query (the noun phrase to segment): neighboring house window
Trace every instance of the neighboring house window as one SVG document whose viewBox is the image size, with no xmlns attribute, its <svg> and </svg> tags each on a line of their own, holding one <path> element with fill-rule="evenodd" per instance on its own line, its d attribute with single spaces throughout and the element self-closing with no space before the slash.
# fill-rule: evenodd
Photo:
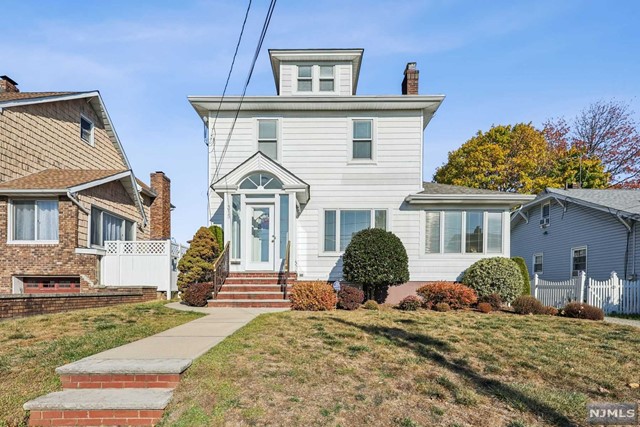
<svg viewBox="0 0 640 427">
<path fill-rule="evenodd" d="M 586 272 L 587 268 L 587 247 L 580 247 L 578 248 L 572 248 L 571 261 L 572 270 L 571 272 L 572 276 L 578 276 L 581 271 Z"/>
<path fill-rule="evenodd" d="M 543 272 L 543 253 L 533 254 L 533 270 L 534 274 L 542 274 Z"/>
<path fill-rule="evenodd" d="M 541 214 L 540 225 L 543 226 L 548 226 L 550 223 L 550 203 L 545 203 L 544 205 L 543 203 L 541 210 Z"/>
<path fill-rule="evenodd" d="M 91 145 L 94 145 L 94 126 L 93 122 L 84 116 L 81 116 L 80 121 L 80 133 L 81 139 Z"/>
<path fill-rule="evenodd" d="M 321 65 L 319 68 L 319 90 L 322 92 L 333 92 L 335 84 L 334 83 L 334 66 Z"/>
<path fill-rule="evenodd" d="M 312 92 L 313 77 L 312 72 L 314 66 L 308 65 L 303 65 L 296 67 L 298 68 L 297 89 L 298 92 Z"/>
<path fill-rule="evenodd" d="M 57 200 L 15 200 L 11 202 L 13 207 L 12 216 L 12 241 L 30 241 L 57 242 L 59 237 L 59 209 Z"/>
<path fill-rule="evenodd" d="M 350 242 L 353 235 L 362 230 L 370 228 L 378 228 L 387 230 L 388 226 L 386 210 L 376 210 L 364 209 L 362 210 L 326 210 L 324 214 L 324 252 L 329 252 L 344 251 Z"/>
<path fill-rule="evenodd" d="M 258 122 L 258 150 L 272 159 L 277 161 L 278 155 L 278 136 L 277 138 L 278 130 L 278 119 L 260 119 Z"/>
<path fill-rule="evenodd" d="M 131 221 L 112 214 L 92 206 L 91 215 L 91 231 L 90 242 L 92 246 L 96 246 L 103 247 L 105 241 L 111 241 L 120 240 L 131 241 L 135 240 L 135 223 Z"/>
<path fill-rule="evenodd" d="M 372 160 L 372 120 L 353 120 L 352 159 L 365 159 Z"/>
<path fill-rule="evenodd" d="M 450 253 L 454 254 L 458 253 L 503 253 L 503 216 L 502 212 L 462 211 L 448 210 L 446 211 L 425 211 L 425 254 Z"/>
</svg>

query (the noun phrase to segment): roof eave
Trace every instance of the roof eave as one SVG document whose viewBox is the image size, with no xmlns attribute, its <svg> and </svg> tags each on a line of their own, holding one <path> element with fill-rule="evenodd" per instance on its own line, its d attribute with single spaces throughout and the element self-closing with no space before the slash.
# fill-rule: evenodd
<svg viewBox="0 0 640 427">
<path fill-rule="evenodd" d="M 413 194 L 406 197 L 405 200 L 409 205 L 433 205 L 456 204 L 470 204 L 477 203 L 515 207 L 520 205 L 535 198 L 535 195 L 516 195 L 508 194 L 502 195 L 480 194 Z"/>
</svg>

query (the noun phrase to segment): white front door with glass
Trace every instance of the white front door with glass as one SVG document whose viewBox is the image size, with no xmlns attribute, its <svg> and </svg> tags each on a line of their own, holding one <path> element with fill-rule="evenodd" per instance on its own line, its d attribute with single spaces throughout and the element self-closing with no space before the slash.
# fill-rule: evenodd
<svg viewBox="0 0 640 427">
<path fill-rule="evenodd" d="M 274 205 L 247 205 L 247 215 L 245 223 L 245 234 L 246 238 L 245 247 L 246 253 L 246 270 L 254 270 L 273 271 L 275 268 L 275 243 L 276 237 L 274 223 Z"/>
</svg>

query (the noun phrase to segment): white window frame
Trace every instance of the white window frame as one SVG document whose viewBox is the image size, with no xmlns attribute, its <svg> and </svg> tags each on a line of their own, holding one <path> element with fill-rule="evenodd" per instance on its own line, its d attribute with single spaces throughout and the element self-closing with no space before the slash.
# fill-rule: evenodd
<svg viewBox="0 0 640 427">
<path fill-rule="evenodd" d="M 570 258 L 570 278 L 577 277 L 573 275 L 574 269 L 573 270 L 574 262 L 574 255 L 575 251 L 582 250 L 586 251 L 585 252 L 585 267 L 584 271 L 586 275 L 588 267 L 588 249 L 586 245 L 582 245 L 582 246 L 571 247 Z"/>
<path fill-rule="evenodd" d="M 259 122 L 262 120 L 274 120 L 277 122 L 276 127 L 277 127 L 276 132 L 276 144 L 277 158 L 273 160 L 279 163 L 281 162 L 282 154 L 282 117 L 277 117 L 261 116 L 254 118 L 253 134 L 254 148 L 255 153 L 260 152 L 259 147 Z"/>
<path fill-rule="evenodd" d="M 126 241 L 126 221 L 132 223 L 133 227 L 133 237 L 131 241 L 137 241 L 137 232 L 138 226 L 137 222 L 118 214 L 116 214 L 100 206 L 92 205 L 90 209 L 90 214 L 88 218 L 88 234 L 87 238 L 89 247 L 103 249 L 104 247 L 103 225 L 103 219 L 102 214 L 105 213 L 123 221 L 123 225 L 121 227 L 122 233 L 120 241 Z M 94 209 L 95 209 L 101 212 L 100 227 L 101 238 L 103 245 L 100 245 L 92 243 L 92 226 Z"/>
<path fill-rule="evenodd" d="M 541 221 L 540 220 L 541 224 L 546 226 L 550 225 L 551 202 L 546 202 L 541 205 L 540 217 Z M 545 206 L 548 206 L 548 215 L 544 217 L 544 210 Z M 543 222 L 544 219 L 544 224 Z"/>
<path fill-rule="evenodd" d="M 544 268 L 544 256 L 543 252 L 538 252 L 540 253 L 534 253 L 532 256 L 532 271 L 534 275 L 537 274 L 543 274 Z M 540 257 L 542 261 L 541 260 L 540 266 L 541 264 L 541 269 L 539 272 L 535 270 L 536 266 L 536 257 Z"/>
<path fill-rule="evenodd" d="M 374 117 L 349 117 L 347 124 L 348 129 L 347 132 L 347 165 L 377 165 L 377 119 Z M 371 121 L 371 159 L 365 159 L 353 158 L 354 128 L 354 121 Z"/>
<path fill-rule="evenodd" d="M 421 210 L 420 223 L 420 257 L 440 257 L 463 256 L 504 256 L 506 245 L 505 220 L 503 211 L 492 209 L 462 209 L 453 208 L 449 209 L 425 209 Z M 462 217 L 461 224 L 461 252 L 444 252 L 445 236 L 445 212 L 460 212 Z M 467 216 L 467 212 L 482 212 L 483 235 L 482 252 L 466 252 Z M 426 243 L 427 239 L 426 230 L 426 212 L 436 212 L 440 214 L 440 252 L 426 252 Z M 501 231 L 502 245 L 502 252 L 488 252 L 488 213 L 500 213 L 502 216 L 502 227 Z"/>
<path fill-rule="evenodd" d="M 337 95 L 339 92 L 339 74 L 337 71 L 338 63 L 324 63 L 320 64 L 316 63 L 309 63 L 301 62 L 294 65 L 292 75 L 292 94 L 296 95 L 317 96 L 326 96 Z M 320 65 L 325 66 L 329 66 L 333 67 L 333 73 L 334 91 L 320 91 Z M 302 66 L 311 66 L 311 91 L 298 91 L 299 69 Z M 310 78 L 302 78 L 306 80 Z"/>
<path fill-rule="evenodd" d="M 320 218 L 319 251 L 319 256 L 332 256 L 344 254 L 344 250 L 340 250 L 340 226 L 341 228 L 340 215 L 341 211 L 370 211 L 370 228 L 375 228 L 375 211 L 386 211 L 386 231 L 391 231 L 391 222 L 390 209 L 384 208 L 369 208 L 365 207 L 335 208 L 328 207 L 321 210 L 322 214 Z M 336 211 L 336 233 L 335 237 L 336 247 L 335 251 L 325 251 L 324 245 L 325 235 L 325 216 L 327 211 Z"/>
<path fill-rule="evenodd" d="M 336 83 L 336 64 L 320 64 L 316 67 L 318 67 L 318 92 L 325 94 L 332 94 L 337 92 Z M 325 91 L 321 90 L 320 85 L 322 80 L 326 81 L 330 81 L 329 80 L 333 82 L 333 91 Z M 330 78 L 321 76 L 321 67 L 331 67 L 332 71 L 332 75 Z"/>
<path fill-rule="evenodd" d="M 80 134 L 81 140 L 92 146 L 95 146 L 95 125 L 93 121 L 83 114 L 81 114 L 80 117 Z M 91 127 L 90 135 L 88 140 L 83 137 L 82 123 L 82 119 L 90 123 Z"/>
<path fill-rule="evenodd" d="M 48 201 L 46 202 L 54 201 L 58 203 L 58 215 L 60 215 L 60 204 L 58 198 L 17 198 L 13 199 L 9 199 L 7 206 L 8 207 L 7 214 L 7 244 L 18 245 L 55 245 L 59 244 L 60 234 L 60 217 L 58 217 L 58 240 L 38 240 L 36 235 L 36 240 L 14 240 L 14 208 L 13 201 L 27 201 L 35 203 L 35 216 L 36 222 L 38 217 L 37 210 L 37 202 L 40 201 Z M 37 235 L 37 225 L 35 228 Z"/>
</svg>

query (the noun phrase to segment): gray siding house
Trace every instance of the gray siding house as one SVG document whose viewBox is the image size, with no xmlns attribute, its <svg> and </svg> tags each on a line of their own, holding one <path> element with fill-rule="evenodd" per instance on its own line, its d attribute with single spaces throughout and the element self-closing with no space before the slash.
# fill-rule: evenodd
<svg viewBox="0 0 640 427">
<path fill-rule="evenodd" d="M 589 278 L 600 280 L 608 279 L 614 270 L 621 279 L 636 280 L 640 267 L 640 242 L 637 222 L 640 218 L 640 190 L 547 189 L 534 200 L 511 214 L 511 255 L 524 257 L 532 277 L 536 272 L 544 280 L 566 280 L 584 270 Z"/>
</svg>

